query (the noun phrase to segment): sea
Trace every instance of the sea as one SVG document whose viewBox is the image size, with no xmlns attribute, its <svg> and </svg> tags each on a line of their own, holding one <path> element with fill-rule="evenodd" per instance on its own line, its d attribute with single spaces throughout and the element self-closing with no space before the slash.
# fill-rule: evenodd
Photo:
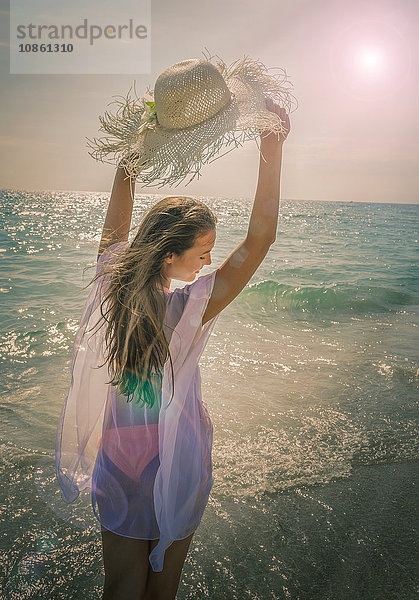
<svg viewBox="0 0 419 600">
<path fill-rule="evenodd" d="M 203 398 L 214 425 L 213 460 L 214 484 L 201 522 L 195 533 L 184 566 L 177 596 L 179 600 L 409 600 L 419 597 L 415 579 L 415 520 L 418 499 L 415 484 L 418 457 L 417 410 L 419 374 L 419 294 L 418 241 L 419 205 L 281 199 L 276 240 L 250 282 L 220 316 L 200 360 Z M 0 244 L 1 271 L 0 418 L 0 600 L 101 599 L 104 574 L 100 533 L 87 505 L 79 504 L 71 516 L 48 500 L 48 485 L 54 486 L 53 455 L 57 420 L 70 383 L 70 363 L 73 340 L 94 269 L 109 193 L 53 191 L 39 192 L 4 190 L 0 192 L 2 228 Z M 199 274 L 204 275 L 219 267 L 245 237 L 253 201 L 248 198 L 198 197 L 216 213 L 219 225 L 211 263 Z M 136 193 L 131 239 L 142 216 L 162 195 Z M 186 284 L 172 280 L 172 289 Z"/>
</svg>

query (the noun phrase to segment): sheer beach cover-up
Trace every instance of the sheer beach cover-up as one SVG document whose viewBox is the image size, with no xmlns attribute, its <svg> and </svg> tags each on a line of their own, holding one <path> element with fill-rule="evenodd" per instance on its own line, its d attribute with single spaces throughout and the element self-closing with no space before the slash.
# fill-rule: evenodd
<svg viewBox="0 0 419 600">
<path fill-rule="evenodd" d="M 202 401 L 200 372 L 198 362 L 219 314 L 202 325 L 202 318 L 213 289 L 216 270 L 173 292 L 164 289 L 167 307 L 164 326 L 173 363 L 175 389 L 173 399 L 170 360 L 166 360 L 163 370 L 160 401 L 151 409 L 126 400 L 114 386 L 106 383 L 110 378 L 106 364 L 99 368 L 104 363 L 103 344 L 104 326 L 99 329 L 95 326 L 100 318 L 100 304 L 106 284 L 105 273 L 94 282 L 84 306 L 73 346 L 70 387 L 63 405 L 57 428 L 55 460 L 57 477 L 63 500 L 70 504 L 77 499 L 81 490 L 90 489 L 94 513 L 104 528 L 123 536 L 139 539 L 160 539 L 148 557 L 153 571 L 162 571 L 165 551 L 174 540 L 183 539 L 195 531 L 201 520 L 213 483 L 211 454 L 212 450 L 213 428 L 208 412 Z M 98 260 L 97 272 L 125 248 L 128 242 L 119 242 L 106 249 Z"/>
</svg>

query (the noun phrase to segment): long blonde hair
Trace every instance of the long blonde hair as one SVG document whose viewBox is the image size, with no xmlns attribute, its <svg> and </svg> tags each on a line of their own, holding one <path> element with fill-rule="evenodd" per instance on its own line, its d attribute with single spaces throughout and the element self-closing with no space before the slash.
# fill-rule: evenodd
<svg viewBox="0 0 419 600">
<path fill-rule="evenodd" d="M 107 288 L 100 306 L 102 326 L 107 321 L 105 333 L 105 359 L 111 379 L 108 383 L 115 385 L 128 401 L 134 401 L 151 408 L 158 399 L 162 381 L 163 366 L 169 354 L 170 359 L 172 379 L 174 385 L 173 365 L 163 327 L 167 303 L 162 290 L 164 284 L 161 272 L 165 257 L 172 252 L 179 256 L 194 246 L 196 239 L 216 228 L 217 219 L 214 213 L 203 203 L 191 197 L 179 196 L 168 196 L 157 203 L 144 215 L 133 240 L 115 260 L 102 268 L 89 284 L 105 272 L 109 275 Z"/>
</svg>

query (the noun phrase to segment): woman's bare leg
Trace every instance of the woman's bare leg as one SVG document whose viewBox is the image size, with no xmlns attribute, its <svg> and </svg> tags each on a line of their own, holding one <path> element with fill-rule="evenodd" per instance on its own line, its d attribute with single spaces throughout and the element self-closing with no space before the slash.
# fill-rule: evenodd
<svg viewBox="0 0 419 600">
<path fill-rule="evenodd" d="M 104 589 L 102 600 L 131 600 L 133 599 L 142 600 L 145 592 L 149 567 L 149 546 L 150 540 L 140 540 L 123 537 L 102 528 L 102 533 L 103 555 L 105 575 Z"/>
<path fill-rule="evenodd" d="M 165 552 L 163 570 L 160 572 L 154 572 L 150 564 L 149 572 L 144 600 L 175 600 L 178 587 L 183 567 L 194 532 L 190 536 L 182 540 L 175 541 L 169 546 Z M 150 540 L 149 552 L 151 552 L 157 544 L 159 540 Z"/>
</svg>

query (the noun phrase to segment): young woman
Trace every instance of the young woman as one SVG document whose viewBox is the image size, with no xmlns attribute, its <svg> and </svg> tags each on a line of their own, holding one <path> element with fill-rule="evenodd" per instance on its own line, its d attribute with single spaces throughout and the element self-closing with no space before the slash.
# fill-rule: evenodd
<svg viewBox="0 0 419 600">
<path fill-rule="evenodd" d="M 78 354 L 73 360 L 73 394 L 79 406 L 62 413 L 61 435 L 57 447 L 57 475 L 67 501 L 72 502 L 84 485 L 81 477 L 71 476 L 81 464 L 85 473 L 90 473 L 89 456 L 94 464 L 91 478 L 93 507 L 101 524 L 105 575 L 103 600 L 167 600 L 175 598 L 189 545 L 202 516 L 213 481 L 211 461 L 212 424 L 201 397 L 198 361 L 218 315 L 243 289 L 262 262 L 276 236 L 280 190 L 282 147 L 290 128 L 288 113 L 268 98 L 265 106 L 280 117 L 286 133 L 261 135 L 258 183 L 246 237 L 217 270 L 195 279 L 202 267 L 211 264 L 211 254 L 216 238 L 216 217 L 206 205 L 190 197 L 168 196 L 152 207 L 143 219 L 132 242 L 127 244 L 131 223 L 134 183 L 120 166 L 117 170 L 98 252 L 97 278 L 106 284 L 92 290 L 81 320 L 82 327 L 89 323 L 92 314 L 100 309 L 104 326 L 107 356 L 100 355 L 94 337 L 85 343 L 76 338 L 77 347 L 85 352 L 84 362 L 77 366 Z M 97 365 L 99 356 L 110 368 L 108 372 L 111 385 L 106 388 L 99 369 L 93 373 L 85 365 Z M 190 283 L 171 292 L 169 288 L 172 278 Z M 73 435 L 77 430 L 77 443 L 65 442 L 65 435 Z M 103 405 L 102 394 L 108 394 L 104 410 L 94 407 Z M 82 389 L 83 401 L 78 401 Z"/>
</svg>

